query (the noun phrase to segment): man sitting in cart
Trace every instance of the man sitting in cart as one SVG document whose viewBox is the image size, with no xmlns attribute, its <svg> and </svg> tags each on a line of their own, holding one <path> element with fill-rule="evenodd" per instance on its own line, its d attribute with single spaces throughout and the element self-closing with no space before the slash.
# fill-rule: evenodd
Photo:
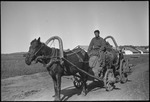
<svg viewBox="0 0 150 102">
<path fill-rule="evenodd" d="M 100 36 L 100 31 L 99 30 L 95 30 L 94 32 L 95 36 L 91 41 L 88 48 L 88 53 L 89 57 L 94 56 L 100 56 L 101 61 L 102 61 L 100 66 L 103 68 L 104 66 L 105 68 L 105 53 L 104 53 L 106 49 L 106 41 L 101 37 Z"/>
</svg>

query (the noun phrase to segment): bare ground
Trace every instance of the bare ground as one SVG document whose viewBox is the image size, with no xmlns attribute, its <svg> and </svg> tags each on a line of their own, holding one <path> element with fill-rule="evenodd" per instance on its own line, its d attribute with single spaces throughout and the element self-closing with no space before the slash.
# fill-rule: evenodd
<svg viewBox="0 0 150 102">
<path fill-rule="evenodd" d="M 146 62 L 140 63 L 131 68 L 133 72 L 128 77 L 128 82 L 124 84 L 117 83 L 114 85 L 116 85 L 115 89 L 109 92 L 108 92 L 102 87 L 100 83 L 94 83 L 90 81 L 88 81 L 88 87 L 89 91 L 87 95 L 85 96 L 80 95 L 81 91 L 81 90 L 75 88 L 71 79 L 71 77 L 64 77 L 62 78 L 61 93 L 61 97 L 62 101 L 69 101 L 92 100 L 90 101 L 97 100 L 149 100 L 149 63 L 148 61 Z M 40 73 L 33 74 L 31 75 L 27 75 L 12 77 L 4 79 L 1 80 L 1 100 L 4 101 L 53 101 L 54 99 L 53 95 L 54 95 L 53 81 L 52 80 L 48 73 L 49 72 L 42 72 Z"/>
</svg>

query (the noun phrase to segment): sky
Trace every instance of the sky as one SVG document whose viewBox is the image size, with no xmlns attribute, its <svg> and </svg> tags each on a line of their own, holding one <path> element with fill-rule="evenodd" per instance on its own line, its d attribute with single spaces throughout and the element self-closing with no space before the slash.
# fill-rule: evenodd
<svg viewBox="0 0 150 102">
<path fill-rule="evenodd" d="M 55 2 L 54 1 L 46 2 L 37 2 L 39 1 L 34 2 L 26 1 L 22 2 L 12 1 L 14 2 L 8 1 L 1 1 L 1 53 L 27 52 L 29 50 L 30 42 L 34 39 L 40 37 L 42 42 L 46 42 L 50 37 L 55 36 L 59 36 L 62 40 L 64 49 L 72 49 L 78 45 L 89 45 L 90 41 L 94 36 L 94 30 L 100 30 L 100 35 L 103 39 L 108 36 L 113 36 L 116 41 L 118 45 L 126 45 L 145 46 L 149 45 L 149 6 L 148 1 L 97 1 L 91 2 L 93 1 L 80 2 L 74 1 L 68 2 L 70 1 L 63 2 L 59 1 Z M 58 47 L 58 42 L 54 40 L 54 43 L 50 42 L 48 46 L 53 46 Z"/>
</svg>

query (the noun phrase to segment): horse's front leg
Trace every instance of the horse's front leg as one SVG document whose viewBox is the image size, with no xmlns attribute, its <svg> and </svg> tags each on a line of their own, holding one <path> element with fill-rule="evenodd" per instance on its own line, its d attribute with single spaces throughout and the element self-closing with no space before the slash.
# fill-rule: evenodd
<svg viewBox="0 0 150 102">
<path fill-rule="evenodd" d="M 61 79 L 60 75 L 54 75 L 56 76 L 52 76 L 53 81 L 54 85 L 54 87 L 55 95 L 52 97 L 55 97 L 54 101 L 60 101 L 60 97 L 61 85 Z"/>
<path fill-rule="evenodd" d="M 57 81 L 56 83 L 56 77 L 52 76 L 53 81 L 54 85 L 54 90 L 55 92 L 53 97 L 56 97 L 57 93 L 57 83 L 56 85 Z"/>
<path fill-rule="evenodd" d="M 56 92 L 57 92 L 55 96 L 55 101 L 61 101 L 61 96 L 60 98 L 61 90 L 61 75 L 57 74 L 56 77 L 56 81 L 57 79 L 56 84 Z"/>
<path fill-rule="evenodd" d="M 55 95 L 52 97 L 55 97 L 54 101 L 60 101 L 60 96 L 61 92 L 60 94 L 61 90 L 61 76 L 57 74 L 58 75 L 51 75 L 52 79 L 53 79 L 54 87 Z"/>
</svg>

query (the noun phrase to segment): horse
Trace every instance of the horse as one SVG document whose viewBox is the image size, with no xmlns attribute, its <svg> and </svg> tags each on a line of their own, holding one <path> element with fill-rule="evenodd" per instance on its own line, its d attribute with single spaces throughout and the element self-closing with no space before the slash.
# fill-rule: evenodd
<svg viewBox="0 0 150 102">
<path fill-rule="evenodd" d="M 53 79 L 55 94 L 55 101 L 59 101 L 61 100 L 60 96 L 61 90 L 61 77 L 64 76 L 69 76 L 71 75 L 79 77 L 82 81 L 82 89 L 81 94 L 86 95 L 87 91 L 87 85 L 86 83 L 87 79 L 87 75 L 77 69 L 72 65 L 65 60 L 61 61 L 59 57 L 59 51 L 60 49 L 55 48 L 51 48 L 46 45 L 47 44 L 40 42 L 40 36 L 37 40 L 35 39 L 30 42 L 30 45 L 29 50 L 25 57 L 25 62 L 27 65 L 31 65 L 31 64 L 34 60 L 37 64 L 38 62 L 44 65 L 46 65 L 47 70 L 52 78 Z M 64 57 L 66 59 L 73 63 L 75 65 L 79 68 L 87 72 L 89 67 L 88 66 L 85 62 L 88 61 L 88 55 L 84 50 L 80 48 L 76 48 L 76 49 L 71 50 L 67 52 L 63 51 Z"/>
</svg>

